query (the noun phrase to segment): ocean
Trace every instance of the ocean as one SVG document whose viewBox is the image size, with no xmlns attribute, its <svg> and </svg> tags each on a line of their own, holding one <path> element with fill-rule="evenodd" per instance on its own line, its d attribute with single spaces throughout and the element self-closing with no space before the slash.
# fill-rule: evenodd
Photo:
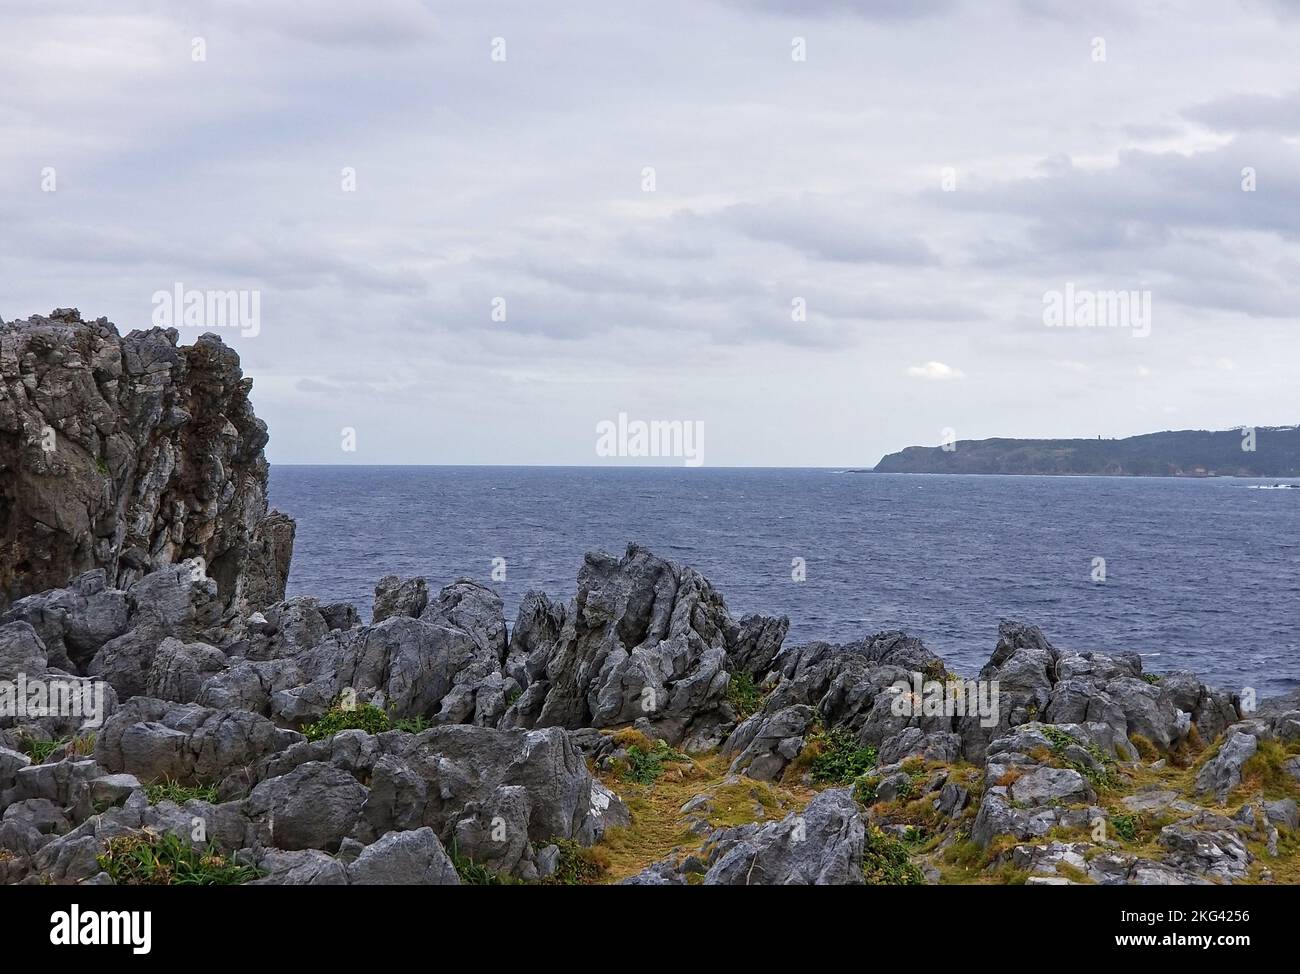
<svg viewBox="0 0 1300 974">
<path fill-rule="evenodd" d="M 273 466 L 270 502 L 298 520 L 289 594 L 353 602 L 368 620 L 374 584 L 385 573 L 426 576 L 432 591 L 463 575 L 491 584 L 503 596 L 510 625 L 523 594 L 534 589 L 571 599 L 584 552 L 598 548 L 620 555 L 631 540 L 670 560 L 693 566 L 711 580 L 736 618 L 751 612 L 790 616 L 788 645 L 815 640 L 847 642 L 881 630 L 902 629 L 919 637 L 957 672 L 973 676 L 995 647 L 999 618 L 1038 624 L 1059 649 L 1140 652 L 1150 673 L 1189 669 L 1213 685 L 1273 695 L 1300 686 L 1300 490 L 1254 489 L 1275 483 L 1248 480 L 876 474 L 817 469 Z M 495 559 L 504 559 L 505 581 L 492 581 Z"/>
</svg>

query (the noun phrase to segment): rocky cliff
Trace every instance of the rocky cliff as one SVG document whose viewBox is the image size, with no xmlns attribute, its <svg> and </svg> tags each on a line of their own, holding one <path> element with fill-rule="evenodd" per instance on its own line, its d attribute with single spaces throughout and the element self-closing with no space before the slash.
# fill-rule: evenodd
<svg viewBox="0 0 1300 974">
<path fill-rule="evenodd" d="M 83 321 L 76 309 L 60 309 L 48 316 L 0 324 L 0 607 L 21 596 L 58 586 L 91 569 L 105 569 L 108 584 L 125 589 L 149 572 L 185 559 L 200 559 L 224 606 L 253 609 L 282 599 L 293 541 L 293 521 L 267 512 L 267 426 L 255 416 L 249 398 L 252 381 L 242 375 L 237 354 L 214 335 L 204 334 L 191 345 L 180 347 L 176 329 L 134 331 L 123 337 L 108 320 Z"/>
</svg>

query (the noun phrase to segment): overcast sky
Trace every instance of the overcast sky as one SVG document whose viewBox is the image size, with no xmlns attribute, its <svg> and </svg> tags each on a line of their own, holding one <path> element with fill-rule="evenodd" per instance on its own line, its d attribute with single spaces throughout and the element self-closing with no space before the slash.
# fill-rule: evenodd
<svg viewBox="0 0 1300 974">
<path fill-rule="evenodd" d="M 1300 422 L 1300 0 L 1100 0 L 687 0 L 671 3 L 317 0 L 310 4 L 254 0 L 47 0 L 0 6 L 0 316 L 7 320 L 70 305 L 128 329 L 150 326 L 154 292 L 175 287 L 259 292 L 259 333 L 225 333 L 254 380 L 254 406 L 270 426 L 272 462 L 596 464 L 596 424 L 618 417 L 702 421 L 705 465 L 862 466 L 906 445 L 991 436 L 1088 436 Z M 1044 293 L 1075 288 L 1151 292 L 1151 329 L 1045 327 Z M 356 430 L 356 452 L 342 451 L 342 428 Z"/>
</svg>

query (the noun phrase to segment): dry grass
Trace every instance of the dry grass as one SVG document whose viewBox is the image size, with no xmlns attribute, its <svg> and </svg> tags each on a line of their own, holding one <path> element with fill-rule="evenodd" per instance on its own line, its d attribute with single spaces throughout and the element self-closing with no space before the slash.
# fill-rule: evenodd
<svg viewBox="0 0 1300 974">
<path fill-rule="evenodd" d="M 712 827 L 725 827 L 776 819 L 805 806 L 816 793 L 812 789 L 784 787 L 745 779 L 727 784 L 729 762 L 716 753 L 693 756 L 689 763 L 676 764 L 652 784 L 645 785 L 630 783 L 615 776 L 602 776 L 603 782 L 622 797 L 632 816 L 631 827 L 610 829 L 596 849 L 600 850 L 606 882 L 617 882 L 638 873 L 653 863 L 676 854 L 681 857 L 700 850 L 702 838 L 690 830 L 690 817 L 681 813 L 681 807 L 698 794 L 710 795 L 710 809 L 694 813 L 693 818 L 706 817 Z M 628 735 L 626 746 L 639 743 Z M 630 733 L 622 730 L 615 737 Z"/>
</svg>

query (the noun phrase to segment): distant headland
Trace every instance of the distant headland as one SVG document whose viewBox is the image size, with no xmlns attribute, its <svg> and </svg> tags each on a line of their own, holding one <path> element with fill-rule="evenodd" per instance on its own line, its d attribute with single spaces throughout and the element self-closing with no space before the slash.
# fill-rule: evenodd
<svg viewBox="0 0 1300 974">
<path fill-rule="evenodd" d="M 938 447 L 912 446 L 882 458 L 873 471 L 879 473 L 913 473 L 1210 477 L 1219 476 L 1300 478 L 1300 426 L 1245 428 L 1222 431 L 1191 430 L 1158 432 L 1117 439 L 1028 439 L 1000 438 L 954 441 Z"/>
</svg>

